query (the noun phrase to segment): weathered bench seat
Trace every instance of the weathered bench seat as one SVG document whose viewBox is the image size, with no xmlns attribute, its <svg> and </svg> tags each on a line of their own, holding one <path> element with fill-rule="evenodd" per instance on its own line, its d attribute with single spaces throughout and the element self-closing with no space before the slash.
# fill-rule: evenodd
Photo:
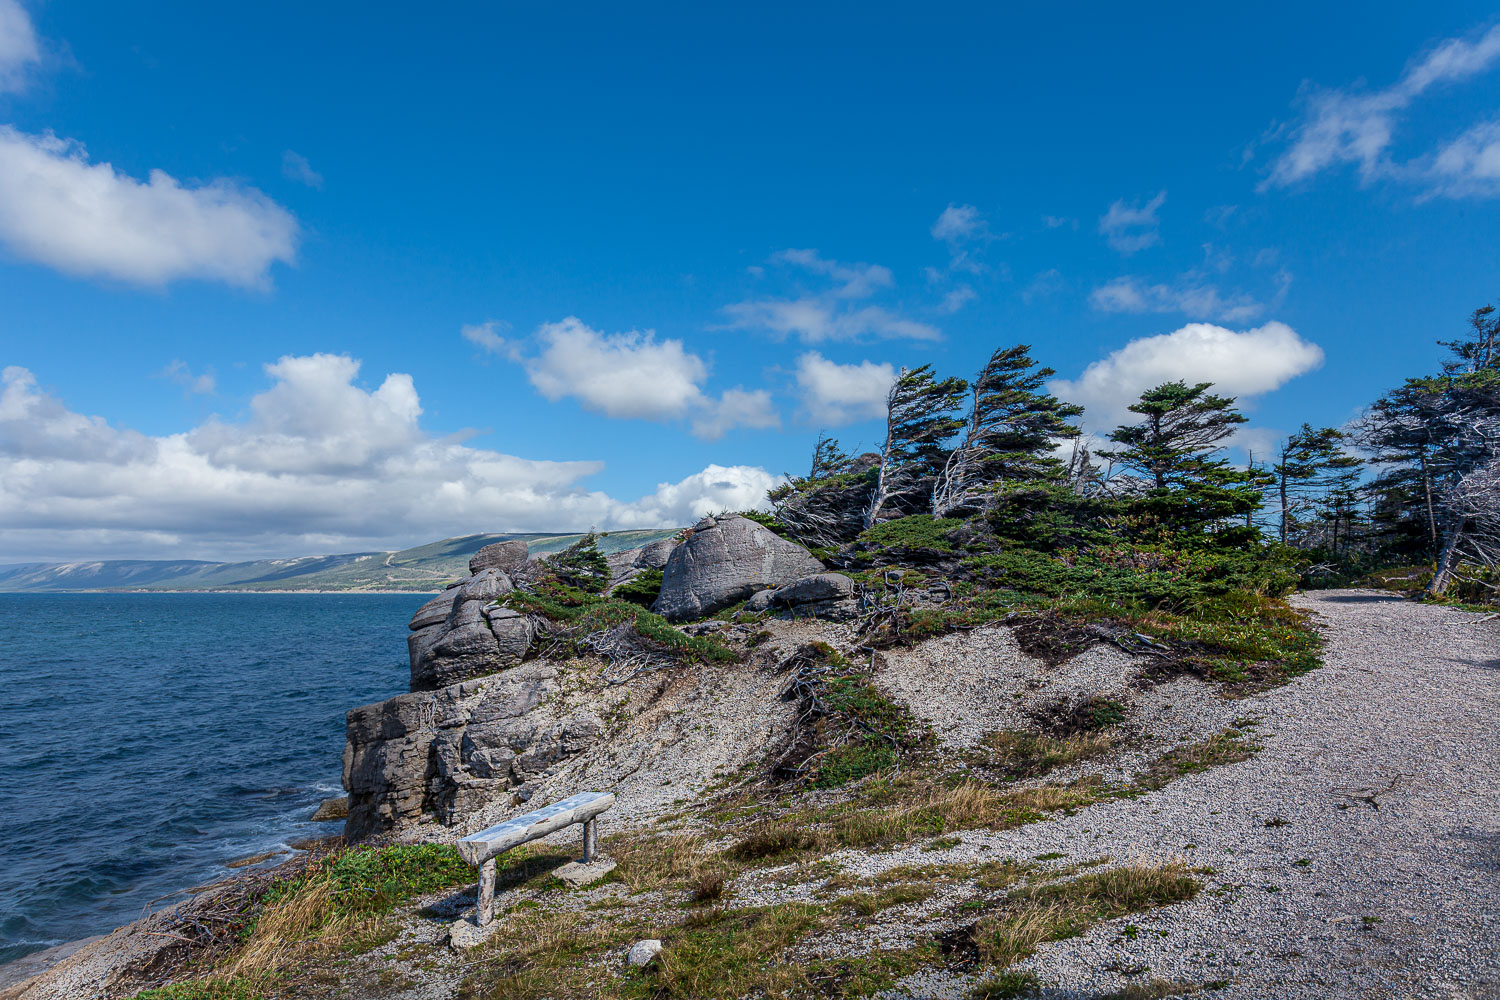
<svg viewBox="0 0 1500 1000">
<path fill-rule="evenodd" d="M 583 824 L 583 865 L 594 864 L 597 854 L 597 834 L 596 817 L 614 803 L 615 795 L 605 792 L 584 792 L 506 821 L 461 839 L 456 845 L 461 857 L 470 864 L 480 866 L 481 871 L 477 918 L 482 927 L 492 919 L 494 890 L 497 873 L 496 857 L 508 849 L 542 837 L 577 823 Z"/>
</svg>

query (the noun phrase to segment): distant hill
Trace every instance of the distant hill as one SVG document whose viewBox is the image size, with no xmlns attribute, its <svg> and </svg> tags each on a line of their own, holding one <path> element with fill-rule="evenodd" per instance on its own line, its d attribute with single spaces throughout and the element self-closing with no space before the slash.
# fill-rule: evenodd
<svg viewBox="0 0 1500 1000">
<path fill-rule="evenodd" d="M 461 536 L 395 552 L 371 552 L 226 563 L 200 561 L 106 560 L 102 561 L 0 565 L 0 592 L 144 590 L 155 591 L 352 591 L 389 590 L 431 591 L 468 574 L 468 561 L 474 552 L 492 542 L 514 539 L 526 540 L 533 555 L 559 551 L 581 538 L 581 534 L 502 533 Z M 599 547 L 606 554 L 633 548 L 674 535 L 678 529 L 616 531 L 600 538 Z"/>
</svg>

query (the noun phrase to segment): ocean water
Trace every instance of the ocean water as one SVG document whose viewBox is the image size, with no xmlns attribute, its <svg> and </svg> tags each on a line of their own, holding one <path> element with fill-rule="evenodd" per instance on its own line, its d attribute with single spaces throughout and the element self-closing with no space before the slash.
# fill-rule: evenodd
<svg viewBox="0 0 1500 1000">
<path fill-rule="evenodd" d="M 339 833 L 343 824 L 309 822 L 318 801 L 340 791 L 345 710 L 406 690 L 406 624 L 422 595 L 0 594 L 0 963 L 60 942 L 106 932 L 180 896 L 168 896 L 226 873 L 225 862 L 285 846 L 288 840 Z"/>
</svg>

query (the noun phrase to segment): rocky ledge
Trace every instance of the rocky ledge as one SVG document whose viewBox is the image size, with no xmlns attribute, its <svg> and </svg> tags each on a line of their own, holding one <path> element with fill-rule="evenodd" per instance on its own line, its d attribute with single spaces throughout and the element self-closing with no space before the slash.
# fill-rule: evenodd
<svg viewBox="0 0 1500 1000">
<path fill-rule="evenodd" d="M 539 781 L 600 740 L 605 713 L 619 710 L 625 693 L 568 696 L 567 672 L 577 664 L 546 641 L 554 622 L 508 605 L 513 595 L 530 591 L 552 574 L 551 556 L 532 557 L 523 541 L 506 541 L 482 548 L 470 562 L 471 576 L 423 604 L 411 618 L 408 645 L 410 668 L 409 693 L 348 712 L 342 781 L 348 793 L 347 838 L 352 841 L 426 820 L 455 826 L 495 805 L 526 801 Z M 705 518 L 676 541 L 664 541 L 608 556 L 606 594 L 655 570 L 662 574 L 661 590 L 651 609 L 670 621 L 697 619 L 748 600 L 746 611 L 783 610 L 797 617 L 847 618 L 857 606 L 851 579 L 830 572 L 806 550 L 741 515 Z"/>
</svg>

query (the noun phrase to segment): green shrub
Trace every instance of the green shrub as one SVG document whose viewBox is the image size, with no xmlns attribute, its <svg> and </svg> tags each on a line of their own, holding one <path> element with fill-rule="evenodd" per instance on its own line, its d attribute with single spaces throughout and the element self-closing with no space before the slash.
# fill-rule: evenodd
<svg viewBox="0 0 1500 1000">
<path fill-rule="evenodd" d="M 936 519 L 928 515 L 913 515 L 882 522 L 860 534 L 856 543 L 861 549 L 901 553 L 925 550 L 935 550 L 939 552 L 951 552 L 955 550 L 954 532 L 963 527 L 965 523 L 962 519 Z"/>
<path fill-rule="evenodd" d="M 834 788 L 873 774 L 893 768 L 899 759 L 894 746 L 864 739 L 829 752 L 821 759 L 812 782 L 813 787 Z"/>
<path fill-rule="evenodd" d="M 477 878 L 476 869 L 462 860 L 454 846 L 445 844 L 416 844 L 369 848 L 353 848 L 339 855 L 328 869 L 335 898 L 343 908 L 385 911 L 416 896 L 447 887 L 464 884 Z"/>
<path fill-rule="evenodd" d="M 598 536 L 591 531 L 548 561 L 550 571 L 565 583 L 589 593 L 601 593 L 608 585 L 611 578 L 611 571 L 606 558 L 597 546 Z"/>
<path fill-rule="evenodd" d="M 644 570 L 636 576 L 615 588 L 610 595 L 614 599 L 629 602 L 649 609 L 659 596 L 664 577 L 663 571 L 658 569 Z"/>
<path fill-rule="evenodd" d="M 739 657 L 719 636 L 688 637 L 659 616 L 631 601 L 589 593 L 558 580 L 541 580 L 533 591 L 514 591 L 503 599 L 507 606 L 546 618 L 565 627 L 566 633 L 576 641 L 592 633 L 627 623 L 645 640 L 685 662 L 735 662 Z"/>
</svg>

